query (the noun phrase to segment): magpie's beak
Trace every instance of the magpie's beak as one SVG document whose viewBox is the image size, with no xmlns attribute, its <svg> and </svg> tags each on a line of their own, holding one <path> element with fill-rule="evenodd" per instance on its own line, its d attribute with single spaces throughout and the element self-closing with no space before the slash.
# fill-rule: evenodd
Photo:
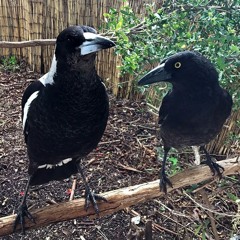
<svg viewBox="0 0 240 240">
<path fill-rule="evenodd" d="M 88 32 L 84 32 L 86 33 L 83 33 L 85 40 L 79 47 L 81 50 L 81 54 L 82 56 L 85 55 L 99 51 L 103 49 L 111 48 L 111 47 L 115 46 L 115 43 L 109 39 L 108 39 L 97 34 L 92 33 Z"/>
<path fill-rule="evenodd" d="M 162 64 L 155 68 L 149 72 L 138 81 L 138 85 L 141 86 L 156 83 L 156 82 L 167 81 L 170 79 L 171 79 L 171 74 L 165 70 L 164 65 L 165 67 L 165 63 L 162 63 Z"/>
</svg>

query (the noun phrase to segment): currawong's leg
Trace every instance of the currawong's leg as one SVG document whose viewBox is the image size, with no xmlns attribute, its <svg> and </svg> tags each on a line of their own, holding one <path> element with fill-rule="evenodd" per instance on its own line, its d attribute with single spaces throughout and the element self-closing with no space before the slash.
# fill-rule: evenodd
<svg viewBox="0 0 240 240">
<path fill-rule="evenodd" d="M 206 156 L 206 161 L 202 162 L 208 165 L 211 170 L 213 174 L 213 177 L 217 172 L 217 176 L 218 174 L 219 178 L 222 178 L 222 174 L 224 170 L 224 168 L 212 160 L 211 156 L 210 155 L 204 146 L 201 146 L 200 150 L 204 150 L 203 151 Z"/>
<path fill-rule="evenodd" d="M 173 187 L 172 183 L 171 182 L 167 177 L 166 173 L 165 172 L 165 167 L 168 153 L 170 149 L 170 147 L 164 147 L 164 155 L 163 160 L 162 167 L 160 171 L 160 191 L 165 193 L 166 195 L 167 191 L 167 185 L 170 185 L 168 186 Z"/>
</svg>

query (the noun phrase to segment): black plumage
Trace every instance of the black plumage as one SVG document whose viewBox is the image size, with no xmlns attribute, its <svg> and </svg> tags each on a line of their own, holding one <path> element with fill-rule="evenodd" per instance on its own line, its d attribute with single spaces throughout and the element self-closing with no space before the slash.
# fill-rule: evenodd
<svg viewBox="0 0 240 240">
<path fill-rule="evenodd" d="M 172 84 L 172 88 L 163 99 L 159 112 L 160 135 L 163 141 L 164 147 L 164 155 L 162 168 L 160 174 L 160 190 L 167 192 L 167 184 L 172 186 L 170 180 L 166 177 L 165 170 L 165 165 L 168 153 L 171 147 L 178 148 L 189 146 L 200 146 L 206 155 L 206 159 L 205 163 L 209 166 L 213 173 L 218 174 L 221 178 L 223 168 L 212 160 L 204 145 L 216 137 L 221 130 L 225 121 L 231 113 L 232 103 L 232 99 L 228 92 L 219 86 L 218 74 L 215 68 L 211 62 L 199 53 L 194 51 L 185 51 L 176 54 L 162 61 L 160 65 L 146 74 L 143 78 L 139 80 L 138 85 L 144 85 L 159 82 L 168 82 Z"/>
<path fill-rule="evenodd" d="M 80 165 L 80 160 L 88 154 L 96 147 L 104 132 L 107 123 L 109 112 L 109 102 L 105 87 L 101 79 L 97 74 L 95 67 L 95 62 L 96 52 L 100 50 L 112 47 L 115 45 L 112 41 L 97 34 L 93 28 L 85 26 L 71 26 L 62 31 L 57 38 L 55 52 L 50 71 L 37 81 L 30 84 L 25 91 L 22 100 L 22 108 L 23 124 L 25 140 L 29 159 L 29 169 L 28 167 L 29 178 L 25 193 L 17 215 L 14 228 L 20 222 L 24 231 L 24 216 L 33 219 L 27 208 L 26 201 L 26 196 L 28 191 L 29 185 L 36 185 L 45 183 L 52 180 L 60 180 L 66 178 L 79 171 L 82 175 L 85 186 L 86 199 L 91 201 L 98 214 L 98 208 L 95 201 L 99 199 L 106 200 L 101 197 L 93 193 L 89 188 Z"/>
</svg>

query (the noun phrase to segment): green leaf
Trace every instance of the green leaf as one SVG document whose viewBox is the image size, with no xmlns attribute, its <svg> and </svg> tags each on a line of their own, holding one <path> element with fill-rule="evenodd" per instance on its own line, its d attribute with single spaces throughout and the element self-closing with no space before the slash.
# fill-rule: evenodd
<svg viewBox="0 0 240 240">
<path fill-rule="evenodd" d="M 123 18 L 121 15 L 119 18 L 118 24 L 117 22 L 116 29 L 115 30 L 117 31 L 121 29 L 123 24 Z"/>
<path fill-rule="evenodd" d="M 224 69 L 225 67 L 225 61 L 223 57 L 218 57 L 217 60 L 217 64 L 220 69 Z"/>
<path fill-rule="evenodd" d="M 231 193 L 227 193 L 227 195 L 229 198 L 230 199 L 235 202 L 235 201 L 239 199 L 237 196 Z"/>
<path fill-rule="evenodd" d="M 170 157 L 169 160 L 170 161 L 171 161 L 173 165 L 177 165 L 178 161 L 178 159 L 174 157 Z"/>
<path fill-rule="evenodd" d="M 230 48 L 231 51 L 238 53 L 240 52 L 240 48 L 239 47 L 235 45 L 231 45 Z"/>
<path fill-rule="evenodd" d="M 196 231 L 194 231 L 197 236 L 202 228 L 202 225 L 200 225 L 194 230 Z"/>
</svg>

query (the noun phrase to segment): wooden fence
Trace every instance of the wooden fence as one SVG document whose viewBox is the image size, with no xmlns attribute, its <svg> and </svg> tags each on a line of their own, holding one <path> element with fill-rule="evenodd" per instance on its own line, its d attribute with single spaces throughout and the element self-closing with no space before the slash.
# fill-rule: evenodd
<svg viewBox="0 0 240 240">
<path fill-rule="evenodd" d="M 97 29 L 104 23 L 104 13 L 108 11 L 111 7 L 118 9 L 125 4 L 128 4 L 134 8 L 137 13 L 144 13 L 144 9 L 143 4 L 146 3 L 158 2 L 159 1 L 141 0 L 136 1 L 132 0 L 127 2 L 120 0 L 60 0 L 56 1 L 48 0 L 0 0 L 0 41 L 24 41 L 38 39 L 55 39 L 59 33 L 68 26 L 77 24 L 82 25 L 87 25 L 92 26 Z M 0 48 L 0 56 L 6 56 L 13 55 L 19 58 L 25 58 L 34 71 L 44 73 L 48 71 L 51 63 L 54 50 L 54 46 L 35 46 L 37 47 L 13 48 Z M 119 79 L 119 70 L 116 66 L 121 65 L 121 57 L 114 55 L 113 50 L 111 49 L 107 51 L 99 52 L 97 64 L 99 75 L 103 77 L 106 81 L 107 86 L 112 90 L 114 94 L 124 97 L 124 94 L 118 92 L 122 90 L 118 87 Z"/>
</svg>

